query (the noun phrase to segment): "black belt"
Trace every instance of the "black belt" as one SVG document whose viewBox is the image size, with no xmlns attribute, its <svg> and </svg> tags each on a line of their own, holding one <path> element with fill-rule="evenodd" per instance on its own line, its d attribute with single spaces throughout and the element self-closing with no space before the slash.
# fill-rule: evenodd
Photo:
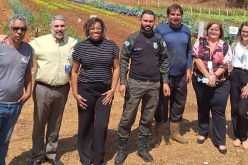
<svg viewBox="0 0 248 165">
<path fill-rule="evenodd" d="M 234 69 L 246 72 L 248 72 L 248 70 L 247 69 L 237 68 L 239 67 L 234 67 Z"/>
<path fill-rule="evenodd" d="M 37 84 L 51 88 L 60 88 L 65 86 L 69 84 L 70 83 L 67 83 L 63 85 L 51 85 L 43 82 L 37 81 L 35 81 Z"/>
</svg>

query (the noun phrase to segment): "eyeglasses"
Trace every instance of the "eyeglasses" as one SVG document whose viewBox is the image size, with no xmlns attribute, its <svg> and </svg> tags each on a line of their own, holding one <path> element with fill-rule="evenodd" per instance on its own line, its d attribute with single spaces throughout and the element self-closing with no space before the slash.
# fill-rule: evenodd
<svg viewBox="0 0 248 165">
<path fill-rule="evenodd" d="M 27 27 L 11 27 L 12 31 L 16 33 L 17 33 L 20 29 L 22 33 L 23 33 L 27 31 Z"/>
</svg>

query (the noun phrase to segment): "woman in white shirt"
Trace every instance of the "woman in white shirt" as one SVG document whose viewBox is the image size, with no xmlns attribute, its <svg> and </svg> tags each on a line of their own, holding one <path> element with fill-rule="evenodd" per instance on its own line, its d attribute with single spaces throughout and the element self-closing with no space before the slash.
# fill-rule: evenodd
<svg viewBox="0 0 248 165">
<path fill-rule="evenodd" d="M 232 121 L 234 132 L 235 139 L 233 143 L 235 147 L 239 147 L 242 143 L 243 147 L 243 148 L 248 149 L 248 139 L 247 135 L 248 131 L 248 22 L 246 22 L 241 25 L 238 35 L 238 39 L 237 40 L 233 45 L 233 56 L 232 63 L 233 69 L 230 75 L 231 89 L 230 93 L 231 99 L 231 113 Z"/>
</svg>

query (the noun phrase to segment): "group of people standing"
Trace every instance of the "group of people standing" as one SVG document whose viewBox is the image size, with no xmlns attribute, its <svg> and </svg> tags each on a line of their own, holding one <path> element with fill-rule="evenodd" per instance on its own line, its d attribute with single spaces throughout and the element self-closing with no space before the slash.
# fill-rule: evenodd
<svg viewBox="0 0 248 165">
<path fill-rule="evenodd" d="M 179 128 L 185 106 L 187 94 L 187 85 L 192 81 L 196 95 L 198 108 L 198 129 L 197 143 L 202 145 L 208 136 L 210 115 L 211 110 L 213 125 L 213 141 L 220 153 L 226 154 L 227 150 L 225 143 L 226 136 L 225 111 L 229 94 L 231 94 L 231 108 L 235 139 L 233 144 L 238 147 L 242 144 L 244 148 L 248 150 L 248 84 L 248 23 L 243 23 L 240 28 L 237 41 L 231 48 L 227 42 L 223 40 L 223 32 L 222 25 L 217 22 L 210 22 L 206 29 L 206 36 L 198 38 L 193 47 L 191 45 L 191 33 L 188 27 L 182 24 L 183 10 L 179 4 L 173 4 L 167 8 L 167 16 L 168 22 L 161 24 L 154 28 L 156 20 L 155 15 L 152 10 L 143 10 L 140 19 L 140 30 L 129 35 L 126 39 L 119 57 L 119 49 L 116 43 L 106 37 L 106 28 L 103 20 L 97 17 L 88 19 L 84 26 L 86 40 L 78 42 L 74 39 L 65 35 L 66 25 L 65 17 L 59 15 L 53 17 L 50 25 L 52 33 L 47 35 L 36 38 L 28 44 L 23 41 L 27 28 L 27 22 L 24 16 L 16 15 L 11 18 L 9 25 L 9 36 L 4 38 L 0 45 L 0 145 L 0 164 L 4 165 L 10 137 L 23 105 L 31 95 L 32 87 L 32 78 L 31 71 L 33 58 L 36 62 L 36 70 L 34 76 L 35 81 L 33 90 L 34 114 L 32 157 L 29 165 L 39 165 L 46 161 L 54 165 L 62 165 L 62 161 L 55 159 L 58 145 L 58 137 L 62 118 L 70 87 L 78 105 L 78 151 L 81 164 L 86 165 L 104 165 L 105 144 L 112 103 L 119 79 L 120 83 L 119 92 L 124 98 L 123 112 L 118 126 L 117 149 L 115 160 L 116 165 L 123 164 L 128 154 L 127 143 L 130 136 L 131 128 L 135 120 L 139 105 L 141 102 L 141 116 L 138 133 L 138 155 L 146 162 L 153 162 L 153 156 L 149 153 L 148 146 L 157 147 L 161 142 L 163 124 L 169 120 L 170 126 L 171 138 L 180 143 L 185 144 L 189 143 L 180 133 Z M 233 68 L 229 77 L 229 69 L 232 63 Z M 152 132 L 152 124 L 155 118 L 155 126 Z"/>
</svg>

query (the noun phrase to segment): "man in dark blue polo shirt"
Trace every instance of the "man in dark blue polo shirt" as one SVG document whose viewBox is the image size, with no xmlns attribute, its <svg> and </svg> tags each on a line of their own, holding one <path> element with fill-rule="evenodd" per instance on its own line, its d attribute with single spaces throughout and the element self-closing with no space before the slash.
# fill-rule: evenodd
<svg viewBox="0 0 248 165">
<path fill-rule="evenodd" d="M 191 33 L 189 28 L 181 23 L 183 14 L 183 9 L 177 4 L 173 4 L 167 8 L 167 14 L 168 22 L 163 24 L 159 24 L 154 30 L 154 32 L 158 33 L 162 36 L 166 43 L 168 49 L 169 55 L 169 78 L 171 91 L 171 95 L 168 97 L 166 97 L 161 93 L 158 107 L 155 114 L 155 118 L 156 122 L 152 140 L 151 141 L 152 146 L 154 147 L 158 146 L 161 140 L 161 129 L 162 123 L 167 122 L 168 118 L 168 111 L 170 111 L 169 118 L 170 124 L 171 138 L 176 141 L 183 144 L 188 142 L 180 135 L 179 130 L 179 122 L 181 121 L 185 106 L 187 94 L 187 85 L 191 80 L 192 59 L 191 50 L 192 50 L 191 43 Z"/>
</svg>

